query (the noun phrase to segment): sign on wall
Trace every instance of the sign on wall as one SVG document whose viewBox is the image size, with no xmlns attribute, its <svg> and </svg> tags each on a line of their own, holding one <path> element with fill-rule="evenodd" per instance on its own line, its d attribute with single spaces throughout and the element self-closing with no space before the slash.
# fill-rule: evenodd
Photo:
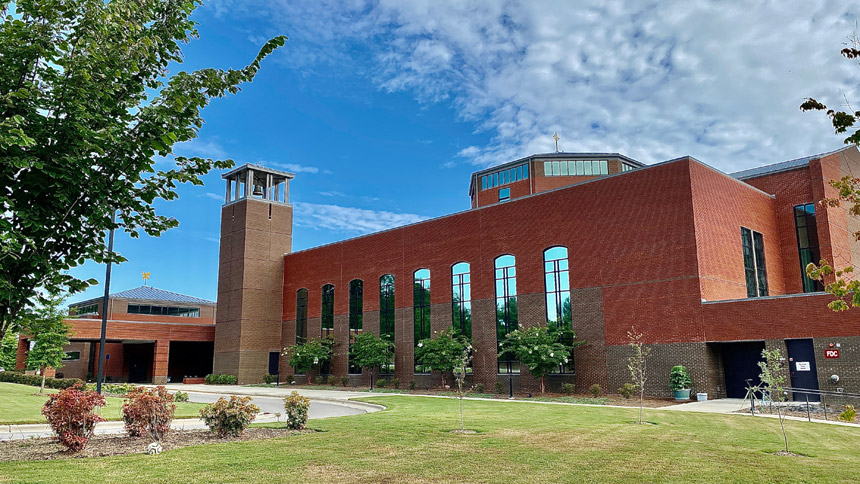
<svg viewBox="0 0 860 484">
<path fill-rule="evenodd" d="M 826 349 L 825 352 L 825 358 L 831 359 L 835 358 L 839 358 L 839 349 Z"/>
<path fill-rule="evenodd" d="M 802 362 L 798 361 L 797 363 L 796 361 L 796 371 L 810 371 L 810 362 Z"/>
</svg>

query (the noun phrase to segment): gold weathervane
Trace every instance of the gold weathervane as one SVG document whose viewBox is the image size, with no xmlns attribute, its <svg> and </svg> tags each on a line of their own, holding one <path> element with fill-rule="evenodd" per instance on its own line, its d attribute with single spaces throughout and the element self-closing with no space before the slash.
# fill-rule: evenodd
<svg viewBox="0 0 860 484">
<path fill-rule="evenodd" d="M 142 272 L 142 277 L 144 281 L 144 285 L 146 286 L 147 285 L 147 281 L 149 280 L 151 272 Z"/>
<path fill-rule="evenodd" d="M 553 138 L 555 141 L 555 150 L 557 154 L 559 151 L 558 142 L 560 138 L 559 137 L 556 131 L 553 136 Z"/>
</svg>

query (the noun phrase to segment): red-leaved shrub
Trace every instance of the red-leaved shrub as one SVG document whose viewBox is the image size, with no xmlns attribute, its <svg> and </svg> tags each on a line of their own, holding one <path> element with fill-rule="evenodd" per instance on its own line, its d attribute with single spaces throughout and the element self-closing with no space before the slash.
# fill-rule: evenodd
<svg viewBox="0 0 860 484">
<path fill-rule="evenodd" d="M 54 433 L 57 440 L 71 451 L 77 452 L 83 449 L 93 434 L 96 423 L 105 420 L 94 412 L 95 407 L 103 407 L 106 403 L 105 398 L 94 391 L 85 390 L 83 384 L 79 383 L 56 394 L 50 395 L 49 399 L 42 409 L 42 413 L 48 421 Z"/>
<path fill-rule="evenodd" d="M 127 398 L 122 408 L 123 419 L 127 433 L 133 437 L 148 435 L 155 441 L 161 441 L 163 437 L 169 430 L 175 411 L 174 396 L 168 392 L 163 385 L 150 390 L 144 387 L 136 387 L 127 393 Z"/>
</svg>

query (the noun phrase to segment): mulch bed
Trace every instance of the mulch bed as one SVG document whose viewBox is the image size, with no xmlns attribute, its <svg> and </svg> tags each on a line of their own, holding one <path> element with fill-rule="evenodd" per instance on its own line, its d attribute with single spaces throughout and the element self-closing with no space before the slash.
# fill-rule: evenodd
<svg viewBox="0 0 860 484">
<path fill-rule="evenodd" d="M 40 460 L 95 457 L 134 454 L 143 454 L 152 440 L 145 437 L 133 438 L 123 434 L 115 435 L 97 435 L 91 438 L 84 450 L 77 453 L 69 452 L 52 438 L 45 438 L 7 441 L 0 442 L 0 462 L 20 460 Z M 223 438 L 207 430 L 171 430 L 162 442 L 163 451 L 204 444 L 247 441 L 283 437 L 315 432 L 309 429 L 298 431 L 270 428 L 249 428 L 241 436 Z"/>
</svg>

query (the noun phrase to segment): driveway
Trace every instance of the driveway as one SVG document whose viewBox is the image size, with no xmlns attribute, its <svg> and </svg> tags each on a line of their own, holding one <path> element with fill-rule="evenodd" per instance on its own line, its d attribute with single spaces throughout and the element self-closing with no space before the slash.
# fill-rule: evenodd
<svg viewBox="0 0 860 484">
<path fill-rule="evenodd" d="M 367 413 L 367 410 L 352 405 L 348 406 L 343 404 L 328 401 L 312 400 L 309 411 L 309 418 L 314 419 L 355 415 Z M 262 413 L 273 414 L 279 413 L 284 415 L 284 408 L 283 397 L 265 396 L 252 396 L 252 403 L 258 406 Z M 229 396 L 229 394 L 203 393 L 196 392 L 189 392 L 189 401 L 199 403 L 213 403 L 223 396 Z"/>
</svg>

